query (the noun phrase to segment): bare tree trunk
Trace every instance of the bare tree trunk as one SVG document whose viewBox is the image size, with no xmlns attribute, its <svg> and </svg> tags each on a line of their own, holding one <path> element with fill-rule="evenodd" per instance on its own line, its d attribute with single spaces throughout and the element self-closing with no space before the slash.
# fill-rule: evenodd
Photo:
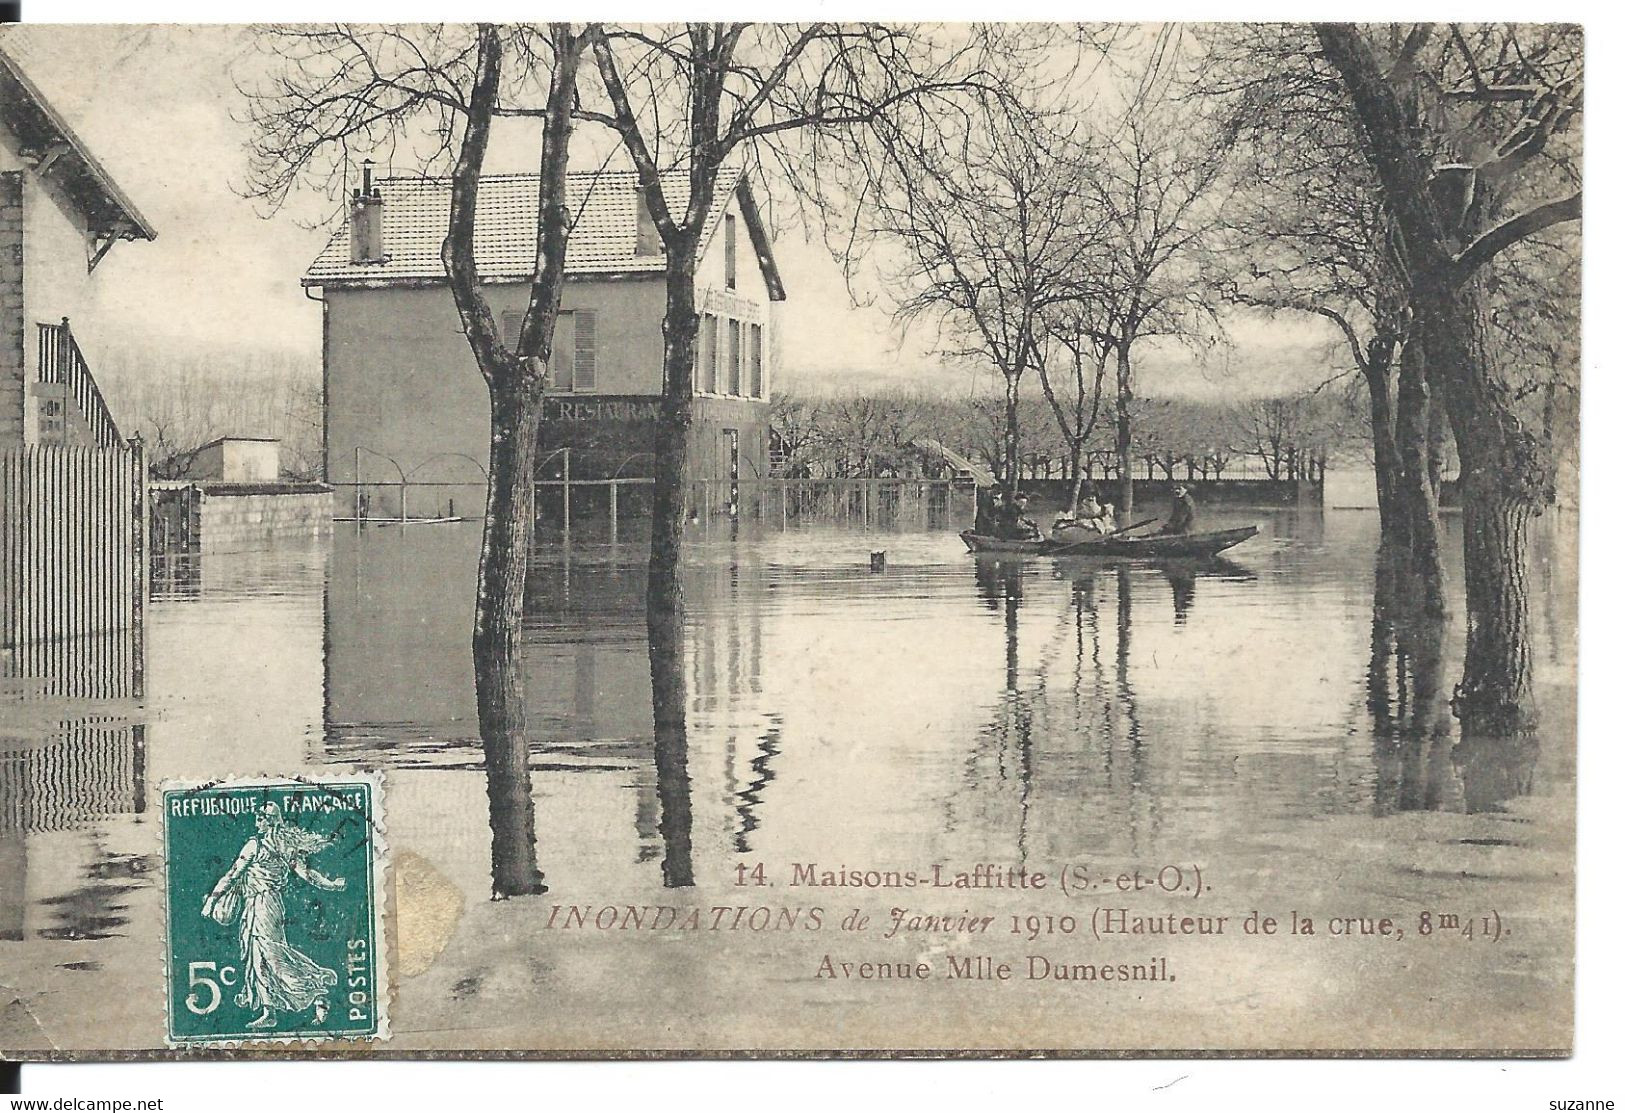
<svg viewBox="0 0 1625 1113">
<path fill-rule="evenodd" d="M 1457 708 L 1462 718 L 1464 733 L 1479 735 L 1513 734 L 1534 716 L 1531 656 L 1528 642 L 1527 527 L 1536 510 L 1525 500 L 1507 497 L 1493 477 L 1480 469 L 1464 474 L 1462 481 L 1465 579 L 1467 588 L 1468 636 L 1463 675 L 1457 693 Z"/>
<path fill-rule="evenodd" d="M 520 647 L 526 566 L 533 530 L 530 512 L 541 412 L 540 383 L 532 390 L 492 391 L 492 427 L 488 491 L 472 641 L 477 706 L 485 763 L 492 845 L 493 891 L 502 896 L 546 892 L 536 858 L 534 801 L 532 797 Z"/>
<path fill-rule="evenodd" d="M 668 246 L 663 365 L 665 378 L 660 419 L 656 424 L 655 435 L 652 529 L 647 594 L 647 618 L 652 634 L 665 615 L 682 613 L 683 605 L 679 574 L 688 492 L 688 455 L 692 422 L 693 374 L 698 323 L 694 291 L 694 275 L 697 256 L 692 245 Z"/>
<path fill-rule="evenodd" d="M 1075 518 L 1077 514 L 1085 481 L 1084 471 L 1081 465 L 1082 447 L 1081 442 L 1071 446 L 1071 457 L 1072 480 L 1068 510 L 1068 515 Z"/>
<path fill-rule="evenodd" d="M 1005 372 L 1005 422 L 1003 448 L 1005 480 L 1003 494 L 1007 504 L 1013 499 L 1019 486 L 1019 373 Z"/>
<path fill-rule="evenodd" d="M 697 255 L 691 244 L 668 245 L 663 365 L 665 378 L 660 421 L 656 423 L 651 543 L 646 601 L 646 616 L 652 688 L 656 778 L 661 810 L 660 829 L 666 852 L 661 869 L 665 885 L 672 887 L 693 885 L 690 789 L 687 766 L 685 653 L 683 640 L 684 602 L 680 578 L 683 536 L 687 514 L 688 462 L 692 421 L 693 372 L 699 321 L 695 306 L 694 277 Z"/>
<path fill-rule="evenodd" d="M 533 530 L 531 511 L 543 396 L 561 290 L 568 231 L 565 186 L 580 40 L 566 23 L 551 25 L 557 56 L 550 83 L 540 165 L 542 182 L 535 277 L 516 352 L 508 351 L 482 290 L 474 253 L 475 217 L 480 180 L 499 89 L 503 49 L 498 31 L 488 24 L 479 27 L 477 71 L 467 104 L 467 124 L 453 172 L 448 230 L 440 252 L 462 326 L 490 395 L 491 433 L 486 514 L 477 580 L 472 652 L 493 845 L 493 893 L 501 897 L 546 891 L 537 862 L 520 646 L 527 563 Z"/>
<path fill-rule="evenodd" d="M 1130 408 L 1133 399 L 1129 345 L 1126 341 L 1117 346 L 1116 437 L 1116 453 L 1119 476 L 1118 512 L 1123 521 L 1129 521 L 1133 512 L 1132 438 Z"/>
<path fill-rule="evenodd" d="M 1528 639 L 1527 524 L 1552 497 L 1552 461 L 1539 436 L 1526 429 L 1515 409 L 1511 392 L 1496 377 L 1484 346 L 1477 283 L 1469 283 L 1454 297 L 1441 298 L 1424 320 L 1431 340 L 1429 352 L 1435 375 L 1442 382 L 1461 465 L 1460 489 L 1463 513 L 1464 573 L 1468 630 L 1464 667 L 1455 702 L 1465 735 L 1514 735 L 1533 725 L 1536 716 Z"/>
<path fill-rule="evenodd" d="M 1429 614 L 1442 617 L 1446 612 L 1441 534 L 1436 487 L 1432 484 L 1428 467 L 1429 411 L 1431 404 L 1427 345 L 1414 337 L 1401 350 L 1395 435 L 1399 466 L 1397 497 L 1402 532 L 1400 538 L 1409 562 L 1409 571 L 1419 579 L 1419 602 Z"/>
</svg>

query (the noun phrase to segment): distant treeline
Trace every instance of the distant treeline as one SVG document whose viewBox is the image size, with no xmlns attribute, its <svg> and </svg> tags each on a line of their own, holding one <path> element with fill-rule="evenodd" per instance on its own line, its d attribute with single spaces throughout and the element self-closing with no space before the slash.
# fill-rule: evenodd
<svg viewBox="0 0 1625 1113">
<path fill-rule="evenodd" d="M 946 398 L 906 389 L 880 393 L 815 396 L 780 390 L 771 404 L 777 470 L 784 475 L 823 478 L 934 476 L 948 471 L 936 446 L 944 446 L 985 469 L 997 483 L 1004 479 L 1005 405 L 999 397 Z M 1221 401 L 1143 398 L 1133 402 L 1135 475 L 1144 478 L 1221 478 L 1322 479 L 1328 459 L 1369 457 L 1369 421 L 1363 401 L 1335 388 L 1284 397 Z M 1045 398 L 1022 399 L 1018 411 L 1021 451 L 1017 457 L 1018 479 L 1073 479 L 1070 450 Z M 1088 438 L 1079 465 L 1086 480 L 1116 478 L 1115 428 L 1102 419 Z"/>
<path fill-rule="evenodd" d="M 182 478 L 203 446 L 222 436 L 266 437 L 281 440 L 281 472 L 289 479 L 314 480 L 322 476 L 323 426 L 320 367 L 316 360 L 293 353 L 224 348 L 178 352 L 152 346 L 137 348 L 111 348 L 99 354 L 93 372 L 124 435 L 140 435 L 146 444 L 151 474 L 156 478 Z"/>
</svg>

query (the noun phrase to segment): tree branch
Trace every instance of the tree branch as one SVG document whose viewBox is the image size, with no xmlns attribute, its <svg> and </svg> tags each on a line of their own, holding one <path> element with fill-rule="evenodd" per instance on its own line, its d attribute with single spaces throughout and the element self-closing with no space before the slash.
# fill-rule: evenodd
<svg viewBox="0 0 1625 1113">
<path fill-rule="evenodd" d="M 1492 228 L 1475 240 L 1455 258 L 1456 279 L 1458 283 L 1469 278 L 1482 266 L 1507 247 L 1557 224 L 1580 219 L 1582 214 L 1582 191 L 1576 191 L 1569 196 L 1542 204 L 1517 215 Z"/>
<path fill-rule="evenodd" d="M 473 86 L 470 92 L 468 118 L 458 158 L 452 172 L 450 223 L 440 252 L 457 308 L 480 370 L 491 387 L 499 385 L 495 377 L 504 360 L 504 351 L 496 321 L 481 291 L 474 250 L 475 215 L 480 178 L 489 141 L 492 112 L 496 102 L 501 73 L 502 47 L 495 26 L 481 23 L 478 30 L 477 62 Z"/>
</svg>

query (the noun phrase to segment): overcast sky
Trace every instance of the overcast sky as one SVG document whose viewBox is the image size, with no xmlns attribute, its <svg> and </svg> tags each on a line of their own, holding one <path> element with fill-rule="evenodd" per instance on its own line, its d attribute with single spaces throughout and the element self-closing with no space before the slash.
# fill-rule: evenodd
<svg viewBox="0 0 1625 1113">
<path fill-rule="evenodd" d="M 97 312 L 105 331 L 132 349 L 182 353 L 197 347 L 290 351 L 319 361 L 320 311 L 299 286 L 299 278 L 330 233 L 307 225 L 324 217 L 331 203 L 316 195 L 295 196 L 283 212 L 268 217 L 240 195 L 245 173 L 243 105 L 228 68 L 242 52 L 247 32 L 239 27 L 24 27 L 8 29 L 1 40 L 158 230 L 156 242 L 118 244 L 98 269 Z M 879 305 L 854 306 L 841 272 L 820 240 L 797 226 L 781 228 L 775 250 L 790 298 L 782 310 L 781 381 L 835 387 L 880 382 L 966 389 L 973 373 L 944 367 L 933 353 L 934 330 L 919 324 L 903 335 Z M 1247 318 L 1228 322 L 1229 343 L 1198 359 L 1183 351 L 1142 353 L 1141 390 L 1155 394 L 1271 393 L 1327 377 L 1343 358 L 1316 324 Z M 509 121 L 494 143 L 490 171 L 531 171 L 536 144 L 532 121 Z"/>
</svg>

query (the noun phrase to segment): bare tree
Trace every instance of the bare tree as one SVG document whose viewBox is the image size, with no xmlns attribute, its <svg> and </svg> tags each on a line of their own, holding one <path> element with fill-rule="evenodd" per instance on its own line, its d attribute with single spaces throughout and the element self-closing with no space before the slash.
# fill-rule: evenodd
<svg viewBox="0 0 1625 1113">
<path fill-rule="evenodd" d="M 664 386 L 656 436 L 647 611 L 651 661 L 681 653 L 683 602 L 678 574 L 687 496 L 686 467 L 692 421 L 693 376 L 698 328 L 696 273 L 723 166 L 775 164 L 802 195 L 822 204 L 827 199 L 818 169 L 827 138 L 863 128 L 892 136 L 924 133 L 936 125 L 937 109 L 983 81 L 981 36 L 949 35 L 926 27 L 871 24 L 690 23 L 670 26 L 610 28 L 592 36 L 597 84 L 581 97 L 576 116 L 612 130 L 636 171 L 642 195 L 665 251 Z M 681 670 L 654 668 L 656 735 L 681 729 L 685 700 Z M 667 194 L 661 171 L 668 168 L 686 169 L 686 195 Z"/>
<path fill-rule="evenodd" d="M 426 167 L 450 163 L 451 215 L 441 254 L 452 295 L 491 403 L 490 477 L 477 583 L 472 650 L 493 837 L 493 889 L 500 896 L 546 891 L 536 860 L 534 814 L 519 643 L 526 571 L 533 526 L 530 514 L 539 432 L 570 227 L 565 188 L 579 61 L 593 31 L 557 22 L 544 28 L 452 27 L 270 27 L 258 39 L 273 64 L 248 92 L 256 134 L 251 147 L 252 192 L 275 205 L 300 183 L 342 188 L 354 152 L 404 148 L 419 153 Z M 508 348 L 481 289 L 474 248 L 476 202 L 493 119 L 518 109 L 522 101 L 541 122 L 540 191 L 535 273 L 517 343 Z"/>
<path fill-rule="evenodd" d="M 1115 351 L 1115 412 L 1120 512 L 1126 516 L 1133 508 L 1133 358 L 1137 342 L 1156 336 L 1199 337 L 1203 321 L 1212 322 L 1210 299 L 1202 281 L 1203 255 L 1219 227 L 1219 204 L 1213 194 L 1232 138 L 1168 84 L 1171 79 L 1148 74 L 1139 95 L 1114 120 L 1107 120 L 1091 202 L 1106 216 L 1102 271 L 1097 277 L 1107 293 L 1098 307 L 1100 335 Z"/>
<path fill-rule="evenodd" d="M 994 102 L 956 131 L 950 121 L 929 143 L 894 145 L 876 176 L 885 186 L 876 191 L 866 223 L 871 235 L 897 248 L 901 263 L 892 279 L 905 291 L 898 299 L 897 316 L 905 322 L 930 319 L 952 346 L 954 357 L 991 363 L 1003 380 L 1003 439 L 1000 477 L 1007 499 L 1016 493 L 1021 452 L 1020 383 L 1028 370 L 1041 367 L 1051 318 L 1059 326 L 1063 307 L 1079 299 L 1092 272 L 1097 241 L 1081 178 L 1088 153 L 1026 106 Z"/>
<path fill-rule="evenodd" d="M 1045 321 L 1035 360 L 1041 386 L 1067 454 L 1066 471 L 1072 482 L 1068 513 L 1076 516 L 1085 480 L 1087 447 L 1098 426 L 1113 343 L 1088 316 L 1087 302 L 1074 302 L 1057 305 Z M 1068 376 L 1063 387 L 1056 388 L 1052 369 L 1057 361 L 1066 367 Z"/>
<path fill-rule="evenodd" d="M 1411 300 L 1397 228 L 1363 153 L 1360 129 L 1336 71 L 1321 56 L 1312 26 L 1241 25 L 1211 30 L 1202 68 L 1204 92 L 1227 104 L 1226 112 L 1243 140 L 1232 168 L 1238 186 L 1226 213 L 1228 252 L 1237 263 L 1226 286 L 1230 300 L 1267 309 L 1317 315 L 1333 326 L 1365 388 L 1383 544 L 1392 570 L 1407 580 L 1406 592 L 1426 614 L 1444 615 L 1442 532 L 1438 513 L 1441 467 L 1448 441 L 1443 411 L 1429 386 L 1420 342 L 1413 346 Z"/>
<path fill-rule="evenodd" d="M 1366 158 L 1397 229 L 1426 379 L 1441 390 L 1460 457 L 1468 644 L 1455 704 L 1467 729 L 1488 734 L 1510 733 L 1533 718 L 1533 690 L 1527 633 L 1526 540 L 1529 519 L 1552 497 L 1552 457 L 1540 435 L 1530 432 L 1518 400 L 1487 343 L 1485 285 L 1493 263 L 1514 245 L 1581 216 L 1578 125 L 1583 89 L 1583 38 L 1579 27 L 1563 25 L 1400 25 L 1372 28 L 1325 24 L 1315 30 L 1324 55 L 1337 72 L 1359 126 Z"/>
<path fill-rule="evenodd" d="M 1233 431 L 1228 443 L 1260 461 L 1271 480 L 1322 480 L 1324 464 L 1342 434 L 1339 400 L 1314 392 L 1289 396 L 1255 398 L 1234 404 L 1229 410 Z"/>
<path fill-rule="evenodd" d="M 777 471 L 785 477 L 796 478 L 808 473 L 809 464 L 817 454 L 825 433 L 824 408 L 821 401 L 781 387 L 775 390 L 769 409 L 770 423 L 778 451 L 782 453 L 782 460 L 776 462 Z"/>
</svg>

